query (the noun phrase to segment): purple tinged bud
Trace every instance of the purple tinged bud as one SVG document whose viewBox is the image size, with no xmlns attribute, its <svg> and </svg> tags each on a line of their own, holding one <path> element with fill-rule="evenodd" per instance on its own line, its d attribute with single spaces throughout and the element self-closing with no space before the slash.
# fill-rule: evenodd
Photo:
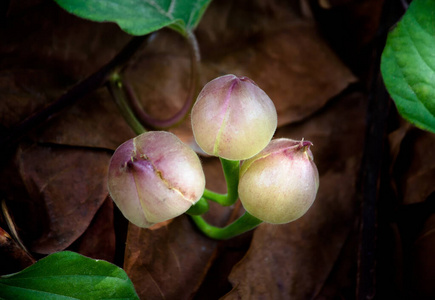
<svg viewBox="0 0 435 300">
<path fill-rule="evenodd" d="M 192 110 L 192 127 L 195 139 L 203 151 L 210 155 L 221 157 L 230 160 L 241 160 L 250 158 L 259 152 L 268 145 L 277 127 L 277 114 L 274 104 L 264 91 L 257 86 L 252 80 L 246 77 L 238 77 L 234 75 L 226 75 L 217 78 L 206 84 L 200 93 Z"/>
<path fill-rule="evenodd" d="M 275 139 L 262 151 L 255 156 L 243 162 L 240 172 L 240 179 L 238 191 L 240 199 L 245 209 L 254 216 L 268 223 L 277 224 L 284 224 L 295 220 L 304 215 L 314 202 L 319 185 L 319 176 L 317 168 L 314 162 L 312 153 L 309 147 L 313 144 L 308 141 L 299 141 L 288 139 Z"/>
<path fill-rule="evenodd" d="M 110 195 L 125 217 L 134 224 L 140 227 L 149 227 L 155 224 L 181 215 L 200 199 L 204 191 L 205 185 L 205 178 L 200 161 L 196 153 L 178 139 L 174 134 L 163 131 L 154 131 L 145 133 L 127 141 L 117 148 L 110 162 L 108 185 Z"/>
</svg>

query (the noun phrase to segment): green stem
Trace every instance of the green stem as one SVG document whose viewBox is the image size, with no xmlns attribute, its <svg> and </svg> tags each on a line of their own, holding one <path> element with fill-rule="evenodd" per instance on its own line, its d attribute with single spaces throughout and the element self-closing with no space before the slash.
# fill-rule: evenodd
<svg viewBox="0 0 435 300">
<path fill-rule="evenodd" d="M 211 191 L 206 188 L 204 191 L 203 197 L 209 200 L 216 202 L 220 204 L 225 203 L 227 198 L 227 194 L 222 194 Z"/>
<path fill-rule="evenodd" d="M 225 179 L 227 184 L 227 194 L 222 194 L 218 193 L 205 189 L 203 196 L 205 198 L 218 203 L 224 206 L 228 206 L 232 205 L 237 201 L 238 197 L 239 170 L 240 162 L 238 161 L 233 161 L 220 158 L 224 174 Z"/>
<path fill-rule="evenodd" d="M 120 75 L 117 73 L 113 73 L 109 80 L 108 84 L 108 88 L 110 92 L 122 115 L 129 125 L 137 135 L 141 134 L 147 131 L 142 125 L 136 117 L 130 107 L 127 101 L 122 82 Z"/>
<path fill-rule="evenodd" d="M 201 197 L 201 199 L 189 209 L 186 213 L 193 216 L 194 215 L 200 215 L 206 213 L 209 209 L 209 205 L 207 201 L 204 197 Z"/>
<path fill-rule="evenodd" d="M 209 224 L 200 216 L 190 216 L 200 230 L 207 236 L 211 238 L 220 240 L 229 239 L 236 236 L 253 229 L 262 223 L 262 221 L 253 216 L 247 212 L 243 215 L 228 226 L 222 228 L 213 226 Z"/>
</svg>

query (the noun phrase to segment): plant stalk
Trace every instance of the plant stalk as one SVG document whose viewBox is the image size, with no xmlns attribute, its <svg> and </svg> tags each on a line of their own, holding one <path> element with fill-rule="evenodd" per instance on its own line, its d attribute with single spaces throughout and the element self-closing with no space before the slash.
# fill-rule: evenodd
<svg viewBox="0 0 435 300">
<path fill-rule="evenodd" d="M 205 189 L 203 197 L 207 199 L 218 203 L 224 206 L 231 206 L 237 201 L 238 197 L 239 170 L 240 162 L 238 161 L 232 161 L 220 158 L 224 174 L 225 179 L 227 184 L 227 194 L 221 194 Z"/>
<path fill-rule="evenodd" d="M 222 228 L 213 226 L 209 224 L 200 216 L 190 216 L 199 229 L 207 236 L 214 239 L 221 240 L 229 239 L 239 235 L 255 228 L 263 222 L 247 212 L 246 211 L 244 215 L 243 215 L 228 226 Z"/>
<path fill-rule="evenodd" d="M 143 126 L 138 120 L 132 111 L 126 99 L 126 95 L 125 94 L 120 76 L 118 73 L 114 73 L 109 80 L 107 86 L 111 94 L 121 113 L 128 124 L 132 128 L 136 135 L 139 135 L 147 131 Z"/>
<path fill-rule="evenodd" d="M 209 210 L 209 204 L 205 198 L 203 197 L 201 197 L 201 199 L 189 209 L 186 213 L 190 215 L 201 215 L 205 213 Z"/>
</svg>

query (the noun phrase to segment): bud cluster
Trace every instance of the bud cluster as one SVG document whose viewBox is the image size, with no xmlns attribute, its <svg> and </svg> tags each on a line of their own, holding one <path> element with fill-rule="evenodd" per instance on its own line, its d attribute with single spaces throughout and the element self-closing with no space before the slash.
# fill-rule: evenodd
<svg viewBox="0 0 435 300">
<path fill-rule="evenodd" d="M 310 148 L 311 142 L 286 139 L 272 139 L 277 126 L 277 112 L 271 99 L 250 78 L 226 75 L 217 78 L 205 85 L 192 109 L 191 118 L 193 133 L 196 141 L 203 151 L 210 155 L 229 161 L 245 161 L 241 164 L 238 188 L 238 194 L 245 209 L 254 217 L 266 222 L 277 224 L 287 223 L 301 217 L 309 208 L 315 199 L 319 183 L 319 175 Z M 175 217 L 185 212 L 201 198 L 205 189 L 205 178 L 198 155 L 174 135 L 165 131 L 146 132 L 122 144 L 115 152 L 110 162 L 108 187 L 111 196 L 126 218 L 137 226 L 146 227 Z"/>
</svg>

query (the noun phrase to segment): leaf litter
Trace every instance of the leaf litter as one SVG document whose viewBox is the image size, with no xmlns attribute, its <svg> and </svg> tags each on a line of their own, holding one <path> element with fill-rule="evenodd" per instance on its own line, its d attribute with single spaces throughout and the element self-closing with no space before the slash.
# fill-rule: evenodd
<svg viewBox="0 0 435 300">
<path fill-rule="evenodd" d="M 316 27 L 315 19 L 302 16 L 300 1 L 279 2 L 262 0 L 233 2 L 216 0 L 210 6 L 196 32 L 202 53 L 201 85 L 217 76 L 229 73 L 250 77 L 269 94 L 278 109 L 280 129 L 276 133 L 277 137 L 304 138 L 314 143 L 313 152 L 321 177 L 318 198 L 308 214 L 295 222 L 279 226 L 263 224 L 255 231 L 240 238 L 236 256 L 228 255 L 234 249 L 230 242 L 217 242 L 202 236 L 185 215 L 150 229 L 140 229 L 130 224 L 126 240 L 124 266 L 140 295 L 148 299 L 182 299 L 200 297 L 210 289 L 217 298 L 226 294 L 223 299 L 270 297 L 300 299 L 321 297 L 332 291 L 335 296 L 349 288 L 340 277 L 349 275 L 335 268 L 340 261 L 348 271 L 355 267 L 348 260 L 355 257 L 355 245 L 347 241 L 355 239 L 355 223 L 358 218 L 359 206 L 356 187 L 364 140 L 366 97 L 362 92 L 342 92 L 358 80 L 335 53 Z M 34 253 L 46 254 L 71 247 L 92 257 L 115 260 L 114 228 L 118 214 L 113 221 L 113 204 L 108 200 L 105 179 L 111 151 L 133 135 L 117 111 L 106 90 L 102 89 L 89 95 L 30 134 L 17 149 L 14 163 L 8 155 L 2 163 L 2 188 L 25 242 Z M 12 4 L 8 18 L 9 26 L 0 31 L 4 41 L 0 49 L 4 57 L 0 62 L 2 99 L 0 109 L 2 127 L 7 128 L 54 100 L 73 84 L 90 74 L 110 59 L 130 38 L 112 24 L 99 24 L 79 19 L 67 14 L 49 1 L 28 1 L 22 7 Z M 146 111 L 155 116 L 163 118 L 170 116 L 182 106 L 188 88 L 186 79 L 190 71 L 185 41 L 172 32 L 163 30 L 154 41 L 141 50 L 136 64 L 128 67 L 125 74 L 139 96 Z M 398 194 L 403 196 L 403 203 L 426 203 L 434 191 L 428 181 L 435 174 L 428 154 L 433 142 L 433 137 L 412 129 L 395 136 L 395 166 L 391 167 Z M 429 217 L 418 232 L 412 250 L 411 271 L 419 278 L 430 278 L 432 272 L 422 263 L 433 248 L 433 221 Z M 215 159 L 203 157 L 202 161 L 206 170 L 208 187 L 224 193 L 225 187 L 219 164 Z M 237 206 L 218 209 L 205 217 L 215 225 L 224 225 L 230 221 L 233 207 L 239 214 L 243 211 Z M 187 121 L 173 130 L 188 142 L 193 141 L 189 126 Z M 431 292 L 426 280 L 414 282 L 412 288 L 418 295 Z M 8 180 L 14 183 L 8 193 L 7 184 Z M 17 192 L 21 181 L 26 190 Z M 351 27 L 360 36 L 363 30 Z M 209 281 L 219 281 L 214 288 Z M 352 253 L 351 258 L 343 257 L 347 253 Z"/>
</svg>

